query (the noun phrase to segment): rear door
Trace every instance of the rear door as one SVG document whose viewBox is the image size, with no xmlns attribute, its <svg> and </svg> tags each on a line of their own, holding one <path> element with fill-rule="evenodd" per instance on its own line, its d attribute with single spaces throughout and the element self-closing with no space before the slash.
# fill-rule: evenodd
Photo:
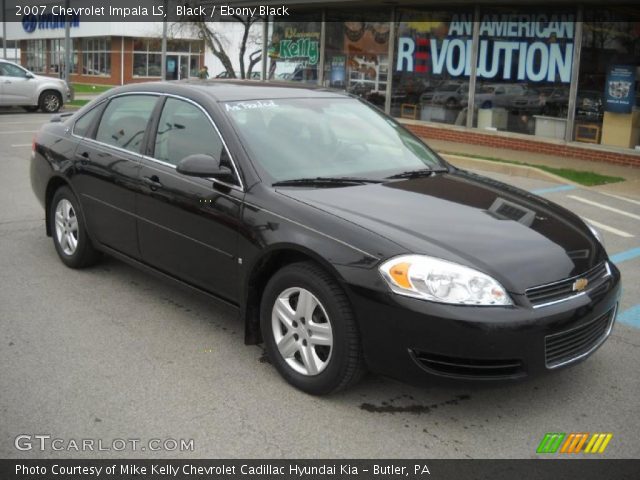
<svg viewBox="0 0 640 480">
<path fill-rule="evenodd" d="M 80 195 L 90 233 L 93 239 L 119 252 L 139 259 L 135 212 L 135 191 L 140 188 L 139 172 L 142 147 L 150 120 L 159 96 L 148 94 L 125 94 L 111 99 L 97 114 L 99 118 L 89 127 L 89 131 L 82 131 L 81 118 L 74 127 L 74 134 L 82 138 L 76 150 L 75 160 L 77 175 L 73 178 Z"/>
<path fill-rule="evenodd" d="M 237 241 L 243 195 L 240 181 L 226 146 L 208 113 L 199 105 L 189 100 L 168 96 L 165 101 L 149 144 L 148 155 L 143 158 L 140 173 L 142 188 L 137 203 L 139 217 L 138 232 L 143 260 L 161 270 L 235 303 L 238 299 Z M 183 176 L 176 171 L 177 163 L 187 156 L 198 153 L 210 155 L 216 159 L 222 158 L 234 172 L 234 178 L 225 183 L 207 179 Z"/>
</svg>

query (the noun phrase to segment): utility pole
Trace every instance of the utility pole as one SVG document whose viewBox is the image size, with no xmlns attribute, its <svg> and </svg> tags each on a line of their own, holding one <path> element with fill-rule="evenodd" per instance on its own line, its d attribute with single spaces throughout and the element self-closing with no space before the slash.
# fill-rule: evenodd
<svg viewBox="0 0 640 480">
<path fill-rule="evenodd" d="M 167 45 L 167 21 L 166 16 L 168 11 L 167 8 L 167 0 L 164 0 L 164 12 L 165 16 L 163 20 L 163 32 L 161 46 L 161 76 L 163 81 L 166 81 L 167 72 L 166 69 Z"/>
<path fill-rule="evenodd" d="M 3 58 L 7 59 L 7 41 L 6 18 L 6 9 L 5 0 L 2 0 L 2 13 L 1 11 L 2 19 L 2 30 L 3 36 L 2 34 L 3 42 Z"/>
<path fill-rule="evenodd" d="M 64 78 L 67 83 L 70 83 L 71 62 L 72 57 L 70 35 L 70 26 L 72 18 L 65 14 L 65 39 L 64 46 L 65 50 L 64 69 Z M 70 0 L 65 0 L 65 5 L 66 11 L 69 11 L 70 4 Z"/>
</svg>

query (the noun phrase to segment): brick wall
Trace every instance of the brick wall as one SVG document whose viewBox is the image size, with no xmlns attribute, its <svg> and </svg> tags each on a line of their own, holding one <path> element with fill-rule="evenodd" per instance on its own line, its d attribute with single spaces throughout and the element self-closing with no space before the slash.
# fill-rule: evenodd
<svg viewBox="0 0 640 480">
<path fill-rule="evenodd" d="M 631 166 L 640 167 L 640 153 L 611 150 L 600 147 L 593 147 L 588 145 L 582 146 L 576 142 L 569 143 L 565 142 L 545 140 L 534 137 L 528 138 L 523 135 L 512 134 L 502 135 L 491 132 L 483 132 L 451 127 L 442 127 L 416 122 L 402 121 L 408 129 L 417 135 L 426 139 L 434 139 L 502 148 L 523 151 L 591 160 Z"/>
</svg>

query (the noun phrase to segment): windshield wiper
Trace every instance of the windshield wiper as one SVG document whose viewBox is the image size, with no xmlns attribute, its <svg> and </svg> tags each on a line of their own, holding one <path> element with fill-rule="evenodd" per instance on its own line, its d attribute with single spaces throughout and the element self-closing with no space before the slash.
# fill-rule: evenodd
<svg viewBox="0 0 640 480">
<path fill-rule="evenodd" d="M 428 169 L 420 169 L 407 171 L 386 177 L 388 179 L 414 178 L 424 177 L 428 177 L 436 173 L 440 173 L 449 171 L 444 169 Z"/>
<path fill-rule="evenodd" d="M 343 185 L 360 185 L 368 183 L 382 183 L 382 180 L 373 179 L 356 177 L 311 177 L 309 178 L 304 178 L 284 180 L 273 183 L 272 186 L 276 187 L 279 186 L 320 186 Z"/>
</svg>

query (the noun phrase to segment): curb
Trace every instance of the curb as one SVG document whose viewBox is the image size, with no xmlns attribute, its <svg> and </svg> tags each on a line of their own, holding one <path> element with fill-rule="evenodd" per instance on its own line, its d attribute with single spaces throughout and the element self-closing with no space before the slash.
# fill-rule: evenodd
<svg viewBox="0 0 640 480">
<path fill-rule="evenodd" d="M 443 158 L 455 166 L 460 168 L 471 169 L 476 169 L 515 176 L 529 178 L 563 184 L 574 185 L 572 186 L 581 187 L 581 185 L 549 172 L 544 171 L 532 166 L 520 165 L 497 162 L 453 154 L 439 153 Z"/>
</svg>

